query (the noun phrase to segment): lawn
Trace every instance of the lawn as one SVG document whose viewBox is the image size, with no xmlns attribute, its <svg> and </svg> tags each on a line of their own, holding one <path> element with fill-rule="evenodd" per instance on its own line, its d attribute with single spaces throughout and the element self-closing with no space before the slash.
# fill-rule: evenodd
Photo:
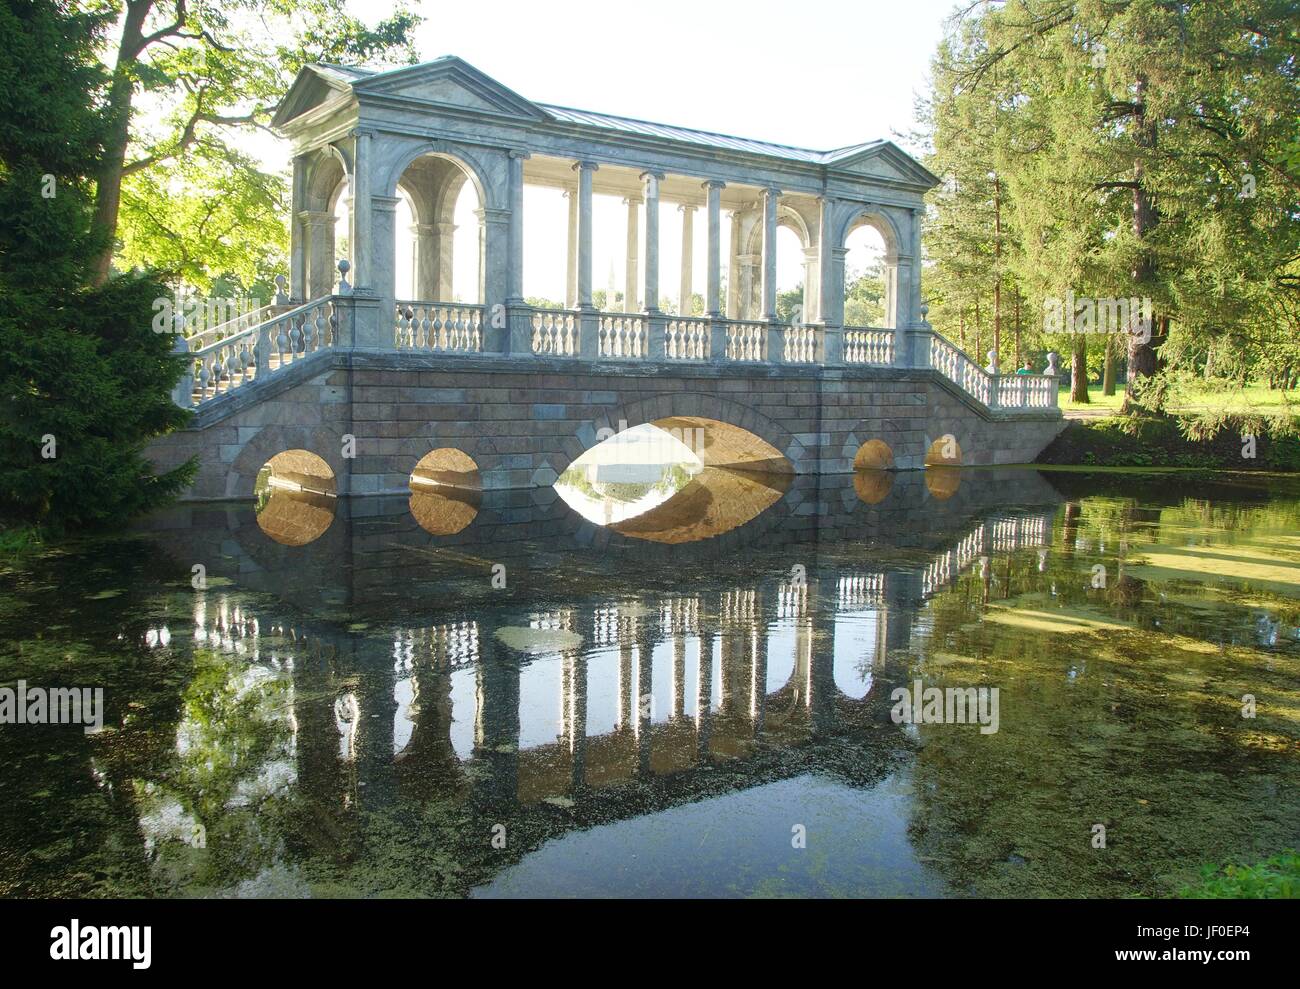
<svg viewBox="0 0 1300 989">
<path fill-rule="evenodd" d="M 1300 412 L 1300 393 L 1269 389 L 1266 385 L 1252 384 L 1243 389 L 1212 389 L 1198 390 L 1177 398 L 1169 405 L 1169 411 L 1224 409 L 1235 411 L 1279 411 L 1287 407 Z M 1089 385 L 1089 403 L 1070 402 L 1068 380 L 1061 389 L 1059 397 L 1060 408 L 1065 411 L 1092 410 L 1102 414 L 1118 412 L 1124 397 L 1123 385 L 1118 386 L 1115 396 L 1103 395 L 1101 384 Z"/>
</svg>

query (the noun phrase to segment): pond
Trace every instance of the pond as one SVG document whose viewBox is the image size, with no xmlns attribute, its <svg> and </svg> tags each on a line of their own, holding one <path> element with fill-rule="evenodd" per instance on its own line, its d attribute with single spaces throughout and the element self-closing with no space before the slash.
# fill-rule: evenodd
<svg viewBox="0 0 1300 989">
<path fill-rule="evenodd" d="M 556 490 L 473 491 L 446 484 L 457 464 L 433 463 L 411 497 L 348 499 L 285 481 L 260 485 L 258 502 L 181 505 L 110 538 L 80 540 L 0 573 L 0 688 L 103 688 L 102 724 L 0 724 L 0 894 L 7 896 L 1109 896 L 1173 894 L 1208 862 L 1259 860 L 1300 843 L 1300 487 L 1281 477 L 964 468 L 814 477 L 695 466 L 647 475 L 610 460 L 603 472 L 565 474 Z"/>
</svg>

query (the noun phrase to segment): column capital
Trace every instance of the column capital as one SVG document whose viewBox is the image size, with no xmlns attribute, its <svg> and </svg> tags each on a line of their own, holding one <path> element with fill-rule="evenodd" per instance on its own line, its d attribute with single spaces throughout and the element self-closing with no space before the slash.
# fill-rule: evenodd
<svg viewBox="0 0 1300 989">
<path fill-rule="evenodd" d="M 720 190 L 726 188 L 726 183 L 720 180 L 710 179 L 701 183 L 701 187 L 707 190 Z"/>
<path fill-rule="evenodd" d="M 298 212 L 298 217 L 305 222 L 311 224 L 325 224 L 334 221 L 334 214 L 328 211 L 308 210 L 303 210 Z"/>
<path fill-rule="evenodd" d="M 686 203 L 682 203 L 677 206 L 677 209 L 685 214 L 694 211 L 698 208 L 695 204 Z"/>
<path fill-rule="evenodd" d="M 526 160 L 531 159 L 531 152 L 526 150 L 518 149 L 510 149 L 507 153 L 509 158 L 519 160 L 519 159 Z"/>
<path fill-rule="evenodd" d="M 508 222 L 511 214 L 511 210 L 504 208 L 487 207 L 474 210 L 474 214 L 480 221 L 488 223 L 501 223 Z"/>
<path fill-rule="evenodd" d="M 644 196 L 632 194 L 622 198 L 622 202 L 626 205 L 635 206 L 642 204 L 644 201 Z"/>
<path fill-rule="evenodd" d="M 571 165 L 573 171 L 597 171 L 600 167 L 598 163 L 588 160 L 578 160 Z"/>
<path fill-rule="evenodd" d="M 390 211 L 394 211 L 401 200 L 398 196 L 387 196 L 371 195 L 372 208 L 380 210 Z"/>
<path fill-rule="evenodd" d="M 762 191 L 764 196 L 775 198 L 782 196 L 782 190 L 774 186 L 767 186 Z"/>
<path fill-rule="evenodd" d="M 649 179 L 653 179 L 657 181 L 663 181 L 665 177 L 665 172 L 650 170 L 639 172 L 639 178 L 644 181 Z"/>
</svg>

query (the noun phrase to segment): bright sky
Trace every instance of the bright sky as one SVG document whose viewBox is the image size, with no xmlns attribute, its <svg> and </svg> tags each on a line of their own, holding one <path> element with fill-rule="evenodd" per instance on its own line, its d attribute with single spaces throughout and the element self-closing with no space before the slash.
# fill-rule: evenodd
<svg viewBox="0 0 1300 989">
<path fill-rule="evenodd" d="M 823 150 L 885 137 L 912 151 L 904 134 L 912 128 L 915 96 L 925 91 L 929 64 L 955 0 L 802 0 L 797 4 L 768 0 L 722 3 L 693 0 L 660 0 L 652 7 L 609 0 L 497 0 L 478 4 L 420 3 L 426 21 L 416 32 L 422 60 L 453 53 L 528 99 Z M 525 294 L 563 299 L 567 210 L 558 192 L 530 189 L 526 203 Z M 620 291 L 623 279 L 624 212 L 618 202 L 597 197 L 594 211 L 593 286 L 606 288 L 612 267 Z M 676 299 L 681 235 L 680 213 L 668 206 L 661 213 L 661 290 Z M 463 298 L 473 298 L 473 203 L 468 196 L 460 208 L 455 289 Z M 783 237 L 778 246 L 778 285 L 783 291 L 803 280 L 797 240 Z M 392 8 L 390 0 L 352 2 L 353 13 L 372 24 Z M 694 288 L 703 291 L 704 224 L 697 213 Z M 870 257 L 867 240 L 850 244 L 849 268 L 860 268 Z M 410 253 L 399 249 L 398 295 L 410 285 Z"/>
</svg>

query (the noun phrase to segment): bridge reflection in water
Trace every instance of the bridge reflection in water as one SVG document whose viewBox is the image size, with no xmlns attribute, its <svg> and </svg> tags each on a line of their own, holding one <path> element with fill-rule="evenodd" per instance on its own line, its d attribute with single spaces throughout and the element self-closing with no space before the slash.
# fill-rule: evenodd
<svg viewBox="0 0 1300 989">
<path fill-rule="evenodd" d="M 859 780 L 883 779 L 892 753 L 906 749 L 906 730 L 889 720 L 890 690 L 908 680 L 930 626 L 927 602 L 972 569 L 987 574 L 991 558 L 1022 554 L 1030 567 L 1044 563 L 1059 495 L 1033 470 L 963 471 L 963 483 L 939 500 L 918 473 L 897 475 L 886 493 L 853 477 L 796 477 L 774 508 L 713 539 L 677 544 L 649 542 L 590 524 L 551 492 L 476 493 L 473 521 L 441 537 L 402 500 L 338 500 L 334 525 L 309 546 L 286 546 L 263 534 L 250 505 L 184 506 L 152 525 L 177 560 L 205 560 L 210 576 L 230 575 L 247 592 L 222 589 L 196 593 L 192 628 L 153 629 L 152 642 L 193 637 L 194 644 L 233 655 L 286 686 L 285 742 L 274 772 L 314 805 L 322 838 L 335 854 L 357 840 L 358 812 L 460 794 L 474 807 L 519 816 L 565 808 L 570 826 L 636 815 L 696 799 L 705 781 L 726 791 L 811 770 L 836 741 L 870 728 L 878 764 L 857 767 Z M 491 585 L 495 565 L 505 566 L 506 587 Z M 739 767 L 719 782 L 717 766 Z"/>
</svg>

